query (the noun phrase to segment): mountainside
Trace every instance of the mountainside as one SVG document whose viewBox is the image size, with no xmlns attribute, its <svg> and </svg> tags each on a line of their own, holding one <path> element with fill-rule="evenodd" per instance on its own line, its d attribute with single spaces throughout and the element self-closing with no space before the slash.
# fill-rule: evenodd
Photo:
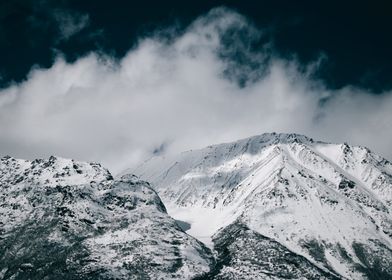
<svg viewBox="0 0 392 280">
<path fill-rule="evenodd" d="M 173 217 L 190 225 L 187 232 L 215 249 L 218 257 L 217 265 L 209 278 L 222 279 L 254 279 L 252 271 L 266 279 L 292 278 L 297 279 L 344 278 L 351 279 L 392 279 L 392 163 L 363 147 L 320 142 L 301 135 L 272 133 L 253 137 L 235 142 L 211 146 L 204 149 L 185 152 L 172 157 L 154 157 L 131 172 L 151 182 Z"/>
<path fill-rule="evenodd" d="M 86 163 L 54 157 L 44 160 L 28 161 L 5 157 L 0 160 L 0 279 L 254 279 L 392 279 L 392 164 L 364 147 L 318 142 L 301 135 L 272 133 L 183 153 L 170 157 L 153 157 L 132 172 L 153 183 L 152 185 L 127 172 L 119 178 L 114 178 L 107 169 L 96 163 Z"/>
<path fill-rule="evenodd" d="M 211 251 L 200 242 L 185 233 L 180 229 L 175 220 L 168 216 L 165 207 L 158 196 L 149 184 L 130 175 L 114 180 L 109 171 L 99 165 L 52 157 L 47 160 L 28 161 L 5 157 L 0 160 L 0 279 L 187 279 L 207 273 L 214 263 Z"/>
</svg>

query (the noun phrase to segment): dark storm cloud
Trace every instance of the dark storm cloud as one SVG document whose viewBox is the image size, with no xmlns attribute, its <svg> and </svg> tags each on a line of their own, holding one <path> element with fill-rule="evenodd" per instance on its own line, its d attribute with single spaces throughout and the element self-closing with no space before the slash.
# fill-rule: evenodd
<svg viewBox="0 0 392 280">
<path fill-rule="evenodd" d="M 318 80 L 314 80 L 314 73 L 320 66 L 320 60 L 304 65 L 293 59 L 283 59 L 276 57 L 266 48 L 265 52 L 254 56 L 254 66 L 246 67 L 254 54 L 249 42 L 264 35 L 247 18 L 229 9 L 219 8 L 197 19 L 182 32 L 168 40 L 159 35 L 145 37 L 120 60 L 92 53 L 69 64 L 60 56 L 49 69 L 33 69 L 25 82 L 3 89 L 0 93 L 0 153 L 26 158 L 42 157 L 52 154 L 86 160 L 100 161 L 116 171 L 137 163 L 155 153 L 170 153 L 190 149 L 270 131 L 303 133 L 316 138 L 339 142 L 348 141 L 354 144 L 365 145 L 392 159 L 390 147 L 392 140 L 392 92 L 384 92 L 380 95 L 375 95 L 368 91 L 348 86 L 334 91 Z M 230 40 L 229 35 L 239 36 L 239 29 L 246 37 L 240 40 Z M 242 83 L 235 77 L 246 77 L 246 83 Z M 237 59 L 239 55 L 245 57 L 245 62 Z"/>
<path fill-rule="evenodd" d="M 312 74 L 322 80 L 328 88 L 338 89 L 350 84 L 377 93 L 381 93 L 392 88 L 392 80 L 389 75 L 392 71 L 392 39 L 390 35 L 391 3 L 385 0 L 363 1 L 300 1 L 282 0 L 278 1 L 230 0 L 209 0 L 187 1 L 172 0 L 164 1 L 141 1 L 137 2 L 124 0 L 108 1 L 84 0 L 13 0 L 0 2 L 0 73 L 2 77 L 0 87 L 4 87 L 13 81 L 22 82 L 34 64 L 46 68 L 52 67 L 56 52 L 61 52 L 66 61 L 71 62 L 91 52 L 101 52 L 120 60 L 137 42 L 138 38 L 148 36 L 156 30 L 175 25 L 178 32 L 183 32 L 187 25 L 198 16 L 219 5 L 229 6 L 245 16 L 259 29 L 263 30 L 262 36 L 258 39 L 253 38 L 250 43 L 245 41 L 246 35 L 241 32 L 226 37 L 227 41 L 241 39 L 244 43 L 242 47 L 256 51 L 251 54 L 266 53 L 266 42 L 274 56 L 290 60 L 294 57 L 303 65 L 311 63 L 323 55 L 327 58 L 322 68 Z M 248 69 L 257 69 L 259 65 L 254 65 L 249 57 L 243 56 L 243 52 L 238 52 L 237 59 L 247 61 Z M 239 83 L 246 83 L 250 81 L 239 77 L 242 70 L 235 73 Z M 227 74 L 231 75 L 237 68 L 227 68 Z M 231 53 L 222 53 L 222 57 Z"/>
</svg>

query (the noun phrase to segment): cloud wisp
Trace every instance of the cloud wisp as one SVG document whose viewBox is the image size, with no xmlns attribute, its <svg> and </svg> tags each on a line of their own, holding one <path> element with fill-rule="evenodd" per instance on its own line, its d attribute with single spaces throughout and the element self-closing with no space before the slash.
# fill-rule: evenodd
<svg viewBox="0 0 392 280">
<path fill-rule="evenodd" d="M 65 41 L 73 36 L 78 33 L 89 25 L 89 14 L 80 14 L 75 12 L 71 12 L 67 10 L 57 9 L 52 12 L 52 17 L 58 27 L 59 37 L 60 35 L 59 41 Z"/>
<path fill-rule="evenodd" d="M 156 153 L 169 153 L 237 139 L 265 132 L 296 132 L 324 140 L 365 145 L 391 159 L 392 127 L 392 93 L 388 92 L 378 95 L 348 86 L 337 91 L 329 90 L 319 82 L 312 80 L 312 70 L 317 64 L 305 66 L 273 57 L 268 51 L 256 53 L 250 50 L 251 39 L 263 35 L 243 17 L 235 12 L 222 8 L 218 8 L 199 18 L 182 33 L 168 40 L 159 35 L 143 39 L 118 62 L 92 53 L 69 65 L 60 56 L 50 69 L 33 69 L 25 82 L 13 85 L 0 91 L 0 154 L 26 158 L 45 157 L 52 154 L 84 160 L 100 161 L 115 171 L 131 166 Z M 230 36 L 244 36 L 231 41 Z"/>
</svg>

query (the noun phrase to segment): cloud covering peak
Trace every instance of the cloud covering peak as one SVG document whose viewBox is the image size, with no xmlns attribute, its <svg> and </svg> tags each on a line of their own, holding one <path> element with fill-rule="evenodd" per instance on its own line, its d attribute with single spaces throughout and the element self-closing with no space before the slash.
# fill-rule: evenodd
<svg viewBox="0 0 392 280">
<path fill-rule="evenodd" d="M 137 163 L 155 153 L 170 153 L 272 131 L 302 133 L 317 139 L 365 145 L 387 157 L 392 158 L 390 146 L 392 142 L 392 92 L 375 95 L 367 91 L 348 86 L 339 90 L 329 90 L 321 83 L 312 79 L 312 72 L 319 66 L 317 62 L 311 65 L 301 65 L 294 60 L 287 61 L 273 56 L 267 44 L 262 52 L 253 51 L 252 43 L 263 34 L 239 14 L 224 8 L 218 8 L 199 18 L 180 34 L 159 33 L 143 39 L 119 61 L 93 53 L 72 63 L 66 63 L 60 56 L 50 69 L 33 69 L 24 83 L 13 85 L 0 91 L 0 154 L 26 158 L 44 157 L 51 154 L 83 160 L 100 161 L 116 171 Z"/>
</svg>

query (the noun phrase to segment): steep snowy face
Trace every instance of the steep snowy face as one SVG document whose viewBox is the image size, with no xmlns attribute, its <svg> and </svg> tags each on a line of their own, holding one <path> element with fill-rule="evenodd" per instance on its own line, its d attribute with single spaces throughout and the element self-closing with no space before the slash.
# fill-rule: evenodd
<svg viewBox="0 0 392 280">
<path fill-rule="evenodd" d="M 209 271 L 214 262 L 210 250 L 201 243 L 185 233 L 179 228 L 175 220 L 168 216 L 165 207 L 156 193 L 148 184 L 131 174 L 115 180 L 108 171 L 99 165 L 52 157 L 47 160 L 24 161 L 6 157 L 0 160 L 0 279 L 163 279 L 188 279 Z"/>
<path fill-rule="evenodd" d="M 191 223 L 189 233 L 212 246 L 230 224 L 241 224 L 263 237 L 275 240 L 291 251 L 300 254 L 322 269 L 340 277 L 355 279 L 367 278 L 372 279 L 389 279 L 392 275 L 392 163 L 363 147 L 352 146 L 345 144 L 330 144 L 316 141 L 301 135 L 272 133 L 253 137 L 232 143 L 211 146 L 200 150 L 185 152 L 172 158 L 156 157 L 146 162 L 133 172 L 143 178 L 152 182 L 171 214 L 176 218 Z"/>
</svg>

